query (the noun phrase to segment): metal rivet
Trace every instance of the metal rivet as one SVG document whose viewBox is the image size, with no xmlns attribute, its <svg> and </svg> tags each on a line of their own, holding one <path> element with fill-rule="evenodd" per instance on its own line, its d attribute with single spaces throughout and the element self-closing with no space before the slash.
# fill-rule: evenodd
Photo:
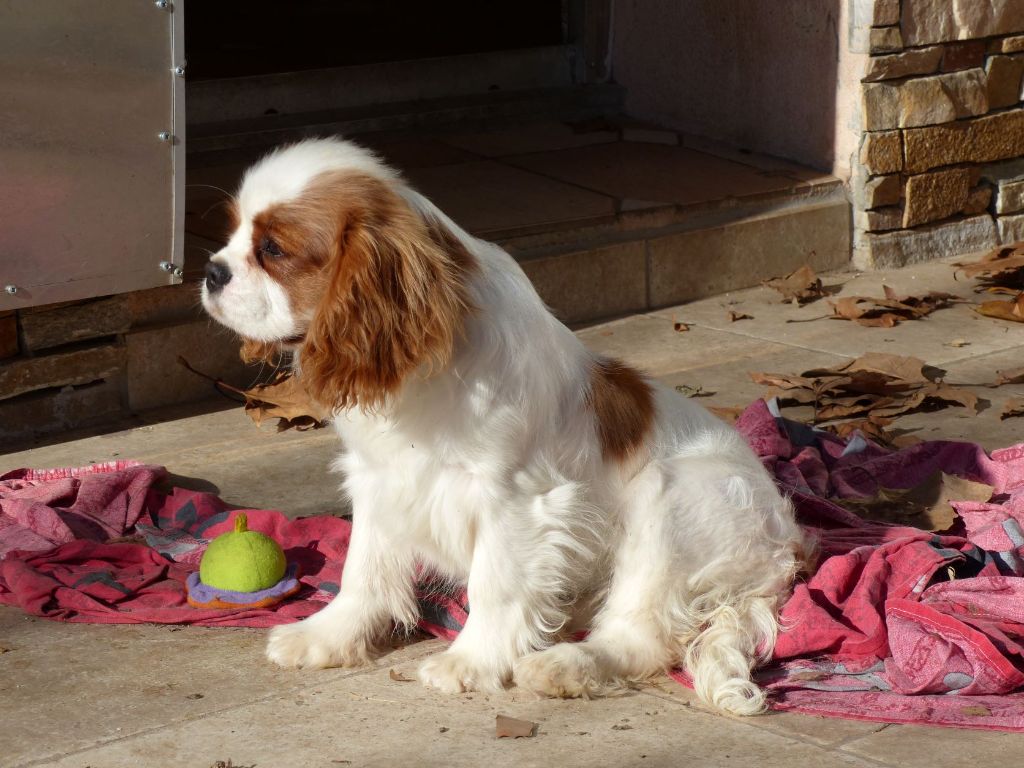
<svg viewBox="0 0 1024 768">
<path fill-rule="evenodd" d="M 165 142 L 169 141 L 173 138 L 173 134 L 167 131 L 163 131 L 158 134 L 158 139 Z"/>
<path fill-rule="evenodd" d="M 19 289 L 16 285 L 8 284 L 5 288 L 6 293 L 13 295 L 17 293 Z"/>
<path fill-rule="evenodd" d="M 165 10 L 169 8 L 171 4 L 169 0 L 155 0 L 155 7 Z"/>
<path fill-rule="evenodd" d="M 175 277 L 179 278 L 183 277 L 183 270 L 180 266 L 168 261 L 161 261 L 158 266 L 162 270 L 171 274 Z"/>
<path fill-rule="evenodd" d="M 184 77 L 185 73 L 185 68 L 182 66 L 176 66 L 173 71 L 176 76 L 180 77 Z"/>
</svg>

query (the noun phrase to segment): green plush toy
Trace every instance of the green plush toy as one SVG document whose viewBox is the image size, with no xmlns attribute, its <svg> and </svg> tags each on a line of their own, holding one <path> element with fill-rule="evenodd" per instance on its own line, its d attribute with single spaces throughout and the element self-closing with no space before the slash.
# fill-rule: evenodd
<svg viewBox="0 0 1024 768">
<path fill-rule="evenodd" d="M 266 534 L 247 530 L 247 516 L 240 513 L 235 518 L 234 532 L 225 533 L 215 538 L 209 545 L 200 562 L 199 578 L 203 584 L 214 589 L 242 593 L 249 593 L 267 589 L 281 581 L 285 574 L 287 565 L 285 555 L 280 545 Z"/>
</svg>

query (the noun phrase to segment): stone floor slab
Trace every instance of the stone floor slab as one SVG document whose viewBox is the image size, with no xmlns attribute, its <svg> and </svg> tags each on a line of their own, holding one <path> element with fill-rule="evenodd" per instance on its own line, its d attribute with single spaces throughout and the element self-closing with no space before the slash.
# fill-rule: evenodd
<svg viewBox="0 0 1024 768">
<path fill-rule="evenodd" d="M 99 625 L 64 623 L 26 616 L 15 608 L 0 605 L 0 644 L 7 650 L 0 654 L 0 764 L 8 767 L 73 752 L 180 722 L 203 721 L 219 712 L 270 697 L 293 696 L 304 690 L 366 671 L 326 670 L 313 674 L 279 669 L 264 659 L 265 629 L 180 627 L 145 625 Z M 380 664 L 403 664 L 439 649 L 443 645 L 435 641 L 408 645 L 389 654 Z M 168 765 L 167 757 L 155 761 L 153 765 Z M 211 721 L 212 735 L 218 730 Z"/>
<path fill-rule="evenodd" d="M 576 147 L 613 142 L 619 138 L 617 125 L 574 126 L 557 122 L 538 122 L 514 126 L 507 129 L 482 132 L 447 133 L 440 136 L 439 141 L 481 156 L 494 158 L 511 155 L 568 149 Z"/>
<path fill-rule="evenodd" d="M 979 765 L 999 765 L 1019 754 L 1022 739 L 1021 734 L 949 729 L 921 726 L 891 726 L 842 746 L 841 753 L 856 755 L 882 764 L 907 768 L 952 768 L 966 764 Z"/>
<path fill-rule="evenodd" d="M 639 142 L 615 142 L 552 152 L 505 157 L 503 161 L 542 175 L 617 198 L 664 204 L 684 205 L 767 193 L 797 188 L 799 183 L 782 175 L 766 173 L 751 167 L 682 147 Z"/>
<path fill-rule="evenodd" d="M 319 765 L 391 766 L 405 764 L 428 766 L 587 766 L 721 766 L 752 765 L 793 768 L 823 764 L 865 766 L 873 763 L 752 727 L 741 721 L 713 716 L 661 699 L 639 694 L 589 701 L 538 700 L 516 692 L 446 696 L 422 688 L 418 683 L 394 682 L 384 670 L 327 682 L 306 689 L 126 738 L 40 765 L 133 767 L 154 755 L 174 755 L 175 765 L 205 767 L 230 759 L 236 766 L 256 764 L 285 768 Z M 537 723 L 536 736 L 522 739 L 496 739 L 494 728 L 495 716 L 500 713 Z"/>
<path fill-rule="evenodd" d="M 406 175 L 410 182 L 461 226 L 474 234 L 491 237 L 524 229 L 567 222 L 596 220 L 615 213 L 614 201 L 606 195 L 489 160 L 421 169 L 408 169 Z"/>
</svg>

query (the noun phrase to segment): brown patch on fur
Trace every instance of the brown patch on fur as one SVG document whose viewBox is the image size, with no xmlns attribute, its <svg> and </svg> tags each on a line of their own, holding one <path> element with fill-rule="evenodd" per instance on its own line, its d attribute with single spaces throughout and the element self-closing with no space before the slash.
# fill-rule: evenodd
<svg viewBox="0 0 1024 768">
<path fill-rule="evenodd" d="M 598 433 L 604 458 L 622 461 L 638 449 L 652 426 L 654 415 L 653 392 L 648 381 L 636 370 L 616 360 L 609 358 L 599 358 L 595 363 L 591 377 L 591 386 L 588 395 L 588 406 L 595 412 Z"/>
<path fill-rule="evenodd" d="M 419 215 L 386 181 L 364 174 L 338 171 L 321 174 L 298 199 L 272 208 L 254 218 L 252 260 L 287 289 L 293 312 L 308 322 L 299 354 L 301 376 L 314 399 L 331 408 L 359 406 L 377 409 L 399 389 L 406 377 L 418 369 L 435 370 L 449 363 L 471 305 L 466 284 L 476 265 L 472 255 L 440 221 Z M 258 253 L 267 240 L 274 243 L 281 256 Z"/>
</svg>

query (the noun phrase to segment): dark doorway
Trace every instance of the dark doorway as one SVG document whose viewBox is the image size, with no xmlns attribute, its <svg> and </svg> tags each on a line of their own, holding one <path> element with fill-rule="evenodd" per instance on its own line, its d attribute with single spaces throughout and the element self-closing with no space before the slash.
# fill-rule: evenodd
<svg viewBox="0 0 1024 768">
<path fill-rule="evenodd" d="M 563 0 L 327 0 L 209 0 L 189 4 L 185 17 L 189 79 L 207 79 L 258 75 L 554 45 L 566 42 Z"/>
</svg>

